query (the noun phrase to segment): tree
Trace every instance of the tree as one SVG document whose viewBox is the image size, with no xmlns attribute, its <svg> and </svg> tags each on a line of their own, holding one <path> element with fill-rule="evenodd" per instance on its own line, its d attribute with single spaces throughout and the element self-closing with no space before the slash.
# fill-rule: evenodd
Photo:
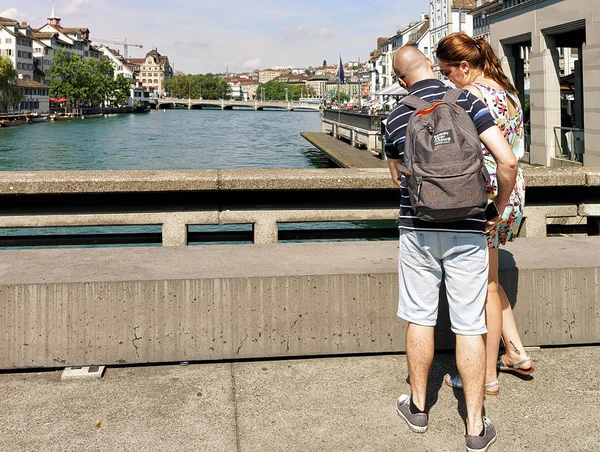
<svg viewBox="0 0 600 452">
<path fill-rule="evenodd" d="M 227 100 L 230 96 L 230 88 L 228 83 L 218 77 L 211 75 L 192 75 L 179 72 L 171 78 L 165 81 L 165 89 L 169 92 L 172 97 L 183 99 L 189 98 L 196 99 L 201 97 L 204 99 L 220 99 L 224 96 Z"/>
<path fill-rule="evenodd" d="M 327 64 L 326 60 L 323 60 L 323 64 L 322 65 L 323 67 L 327 66 Z"/>
<path fill-rule="evenodd" d="M 84 59 L 77 55 L 70 55 L 62 51 L 55 55 L 50 71 L 50 94 L 54 97 L 65 97 L 69 99 L 70 103 L 75 105 L 84 102 L 92 106 L 104 105 L 108 102 L 121 106 L 130 96 L 130 81 L 120 74 L 115 78 L 113 64 L 108 60 L 97 60 L 92 58 Z"/>
<path fill-rule="evenodd" d="M 131 83 L 129 79 L 125 78 L 123 74 L 118 74 L 116 78 L 112 82 L 112 95 L 117 105 L 122 105 L 128 100 L 131 95 Z"/>
<path fill-rule="evenodd" d="M 15 105 L 19 104 L 22 99 L 22 94 L 20 89 L 18 86 L 18 72 L 14 67 L 12 61 L 7 57 L 0 57 L 0 110 L 6 111 L 10 108 L 12 109 Z"/>
</svg>

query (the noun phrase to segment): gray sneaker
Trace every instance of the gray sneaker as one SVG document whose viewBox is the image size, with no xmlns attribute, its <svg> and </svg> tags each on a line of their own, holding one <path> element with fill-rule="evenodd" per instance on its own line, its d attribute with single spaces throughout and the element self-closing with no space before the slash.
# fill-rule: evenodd
<svg viewBox="0 0 600 452">
<path fill-rule="evenodd" d="M 427 431 L 428 427 L 428 415 L 425 413 L 419 413 L 413 414 L 410 410 L 410 395 L 403 394 L 397 399 L 396 406 L 397 412 L 406 422 L 412 431 L 419 433 L 423 433 Z"/>
<path fill-rule="evenodd" d="M 486 452 L 491 444 L 493 444 L 497 438 L 496 431 L 490 420 L 484 416 L 483 419 L 484 436 L 475 436 L 465 435 L 466 444 L 466 448 L 467 452 Z"/>
</svg>

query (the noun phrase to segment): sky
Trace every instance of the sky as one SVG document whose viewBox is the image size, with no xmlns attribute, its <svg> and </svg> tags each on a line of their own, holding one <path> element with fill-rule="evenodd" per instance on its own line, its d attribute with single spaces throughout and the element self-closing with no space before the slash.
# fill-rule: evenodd
<svg viewBox="0 0 600 452">
<path fill-rule="evenodd" d="M 343 61 L 354 60 L 366 61 L 375 48 L 378 37 L 391 37 L 400 29 L 420 18 L 421 13 L 428 13 L 428 0 L 298 0 L 290 2 L 277 0 L 55 0 L 57 15 L 62 18 L 61 25 L 69 28 L 82 27 L 89 28 L 92 41 L 101 38 L 119 41 L 125 39 L 143 45 L 143 49 L 129 47 L 131 57 L 142 57 L 154 47 L 174 64 L 175 70 L 193 74 L 202 73 L 241 72 L 278 67 L 297 67 L 320 66 L 325 59 L 328 64 L 336 64 L 341 56 Z M 3 0 L 0 9 L 0 16 L 25 21 L 35 28 L 45 25 L 52 9 L 52 0 Z"/>
</svg>

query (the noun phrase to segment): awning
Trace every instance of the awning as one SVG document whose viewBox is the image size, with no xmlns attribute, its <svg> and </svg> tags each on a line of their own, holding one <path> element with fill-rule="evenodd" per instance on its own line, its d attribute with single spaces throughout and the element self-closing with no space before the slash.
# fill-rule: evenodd
<svg viewBox="0 0 600 452">
<path fill-rule="evenodd" d="M 404 96 L 408 94 L 407 90 L 402 87 L 401 87 L 399 83 L 393 83 L 393 84 L 389 86 L 375 92 L 374 95 L 380 96 L 387 95 Z"/>
<path fill-rule="evenodd" d="M 60 98 L 49 98 L 49 101 L 53 103 L 64 103 L 68 101 L 68 98 L 62 97 Z"/>
</svg>

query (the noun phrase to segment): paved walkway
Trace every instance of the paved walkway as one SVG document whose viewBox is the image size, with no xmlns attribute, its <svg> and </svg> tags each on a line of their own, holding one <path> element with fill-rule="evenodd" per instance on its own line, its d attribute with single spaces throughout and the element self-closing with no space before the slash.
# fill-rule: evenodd
<svg viewBox="0 0 600 452">
<path fill-rule="evenodd" d="M 442 384 L 442 375 L 454 367 L 453 355 L 441 354 L 436 357 L 431 380 L 430 429 L 424 435 L 413 434 L 395 413 L 394 400 L 402 392 L 408 391 L 405 355 L 393 355 L 227 363 L 108 368 L 100 381 L 61 382 L 59 371 L 0 374 L 0 451 L 262 451 L 464 451 L 460 413 L 465 405 L 461 395 Z M 509 374 L 501 374 L 501 396 L 486 399 L 486 411 L 497 427 L 500 437 L 490 451 L 600 451 L 600 380 L 598 376 L 599 347 L 574 347 L 533 351 L 536 368 L 535 378 L 526 381 Z"/>
</svg>

